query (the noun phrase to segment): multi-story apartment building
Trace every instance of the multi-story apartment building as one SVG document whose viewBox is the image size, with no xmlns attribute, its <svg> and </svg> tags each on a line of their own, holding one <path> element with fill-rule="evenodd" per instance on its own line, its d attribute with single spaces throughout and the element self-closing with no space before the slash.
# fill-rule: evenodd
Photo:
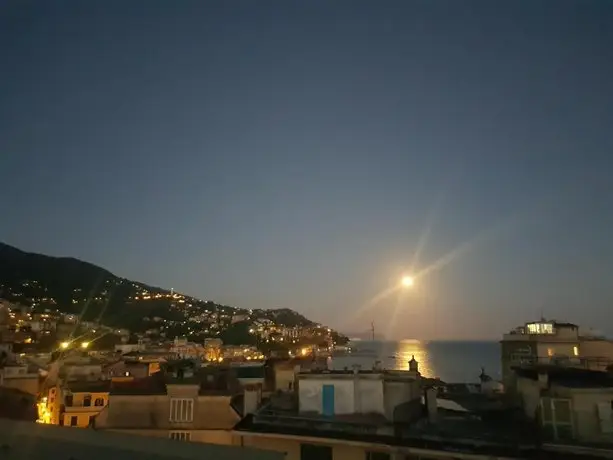
<svg viewBox="0 0 613 460">
<path fill-rule="evenodd" d="M 91 426 L 95 417 L 108 405 L 110 388 L 112 384 L 111 380 L 90 382 L 84 381 L 73 381 L 62 384 L 58 384 L 48 389 L 46 400 L 46 407 L 42 407 L 42 422 L 58 425 L 83 428 Z"/>
<path fill-rule="evenodd" d="M 100 430 L 110 430 L 156 437 L 163 437 L 185 441 L 205 442 L 217 444 L 232 444 L 232 429 L 241 419 L 244 414 L 254 411 L 258 406 L 261 399 L 261 386 L 241 386 L 232 369 L 227 367 L 215 367 L 195 369 L 189 366 L 178 365 L 170 368 L 165 372 L 159 372 L 147 378 L 121 382 L 114 382 L 109 392 L 109 403 L 95 419 L 95 429 Z"/>
<path fill-rule="evenodd" d="M 525 366 L 514 369 L 516 376 L 516 390 L 521 399 L 524 412 L 531 419 L 538 421 L 544 439 L 551 441 L 578 442 L 613 446 L 613 375 L 607 372 L 552 365 L 541 364 L 532 366 Z"/>
<path fill-rule="evenodd" d="M 541 321 L 528 323 L 521 327 L 516 328 L 503 336 L 501 343 L 501 359 L 503 383 L 506 391 L 512 392 L 514 388 L 514 375 L 513 368 L 519 365 L 544 364 L 554 363 L 569 366 L 603 370 L 613 362 L 613 342 L 601 337 L 581 334 L 576 324 L 542 320 Z"/>
</svg>

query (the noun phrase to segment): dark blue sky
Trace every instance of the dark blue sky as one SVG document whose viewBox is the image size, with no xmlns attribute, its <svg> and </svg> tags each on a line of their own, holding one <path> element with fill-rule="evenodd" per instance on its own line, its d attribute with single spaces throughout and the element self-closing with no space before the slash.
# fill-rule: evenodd
<svg viewBox="0 0 613 460">
<path fill-rule="evenodd" d="M 445 338 L 497 337 L 505 330 L 542 314 L 613 332 L 613 68 L 613 4 L 609 1 L 348 1 L 28 1 L 13 0 L 0 5 L 0 165 L 2 184 L 0 239 L 26 250 L 74 256 L 102 265 L 119 275 L 240 307 L 288 307 L 348 331 L 362 331 L 374 318 L 380 331 L 394 337 Z M 412 272 L 418 275 L 416 290 L 369 301 L 410 270 L 418 244 L 427 227 L 429 237 Z M 446 263 L 431 264 L 462 246 Z"/>
</svg>

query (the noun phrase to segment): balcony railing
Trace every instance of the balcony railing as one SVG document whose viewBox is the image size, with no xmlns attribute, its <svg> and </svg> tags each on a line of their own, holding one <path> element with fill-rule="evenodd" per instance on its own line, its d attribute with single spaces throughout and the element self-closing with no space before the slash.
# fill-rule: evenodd
<svg viewBox="0 0 613 460">
<path fill-rule="evenodd" d="M 593 370 L 604 370 L 609 366 L 613 364 L 613 360 L 606 357 L 558 357 L 554 356 L 550 357 L 542 357 L 522 355 L 511 355 L 511 364 L 517 366 L 550 365 L 564 367 L 572 367 Z"/>
<path fill-rule="evenodd" d="M 65 406 L 64 408 L 64 412 L 69 413 L 74 413 L 95 412 L 99 412 L 105 407 L 103 406 L 97 406 L 91 405 L 89 406 L 77 405 L 75 406 Z"/>
</svg>

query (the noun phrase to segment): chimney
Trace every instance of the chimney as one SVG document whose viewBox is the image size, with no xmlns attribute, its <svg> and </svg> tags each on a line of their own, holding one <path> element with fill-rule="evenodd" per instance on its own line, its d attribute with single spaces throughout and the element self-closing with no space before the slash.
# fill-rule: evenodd
<svg viewBox="0 0 613 460">
<path fill-rule="evenodd" d="M 261 399 L 261 387 L 258 385 L 246 385 L 244 388 L 243 416 L 254 413 L 256 412 L 260 405 Z"/>
<path fill-rule="evenodd" d="M 358 375 L 360 371 L 361 367 L 361 365 L 357 364 L 353 364 L 352 366 L 354 375 Z"/>
<path fill-rule="evenodd" d="M 434 387 L 426 388 L 425 395 L 425 402 L 428 418 L 429 423 L 436 423 L 437 413 L 437 392 Z"/>
</svg>

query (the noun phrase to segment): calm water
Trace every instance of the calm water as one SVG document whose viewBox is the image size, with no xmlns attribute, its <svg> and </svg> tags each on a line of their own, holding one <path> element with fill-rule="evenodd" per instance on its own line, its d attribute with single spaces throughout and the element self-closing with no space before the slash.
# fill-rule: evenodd
<svg viewBox="0 0 613 460">
<path fill-rule="evenodd" d="M 352 364 L 359 364 L 364 368 L 371 368 L 375 361 L 379 360 L 386 369 L 408 369 L 408 362 L 413 354 L 418 362 L 421 374 L 427 377 L 437 377 L 446 382 L 476 382 L 483 366 L 487 373 L 496 380 L 500 379 L 500 346 L 498 342 L 438 341 L 425 342 L 421 341 L 406 340 L 397 342 L 385 341 L 355 341 L 351 345 L 359 350 L 373 351 L 373 356 L 346 356 L 332 358 L 332 365 L 333 369 L 351 368 Z"/>
</svg>

